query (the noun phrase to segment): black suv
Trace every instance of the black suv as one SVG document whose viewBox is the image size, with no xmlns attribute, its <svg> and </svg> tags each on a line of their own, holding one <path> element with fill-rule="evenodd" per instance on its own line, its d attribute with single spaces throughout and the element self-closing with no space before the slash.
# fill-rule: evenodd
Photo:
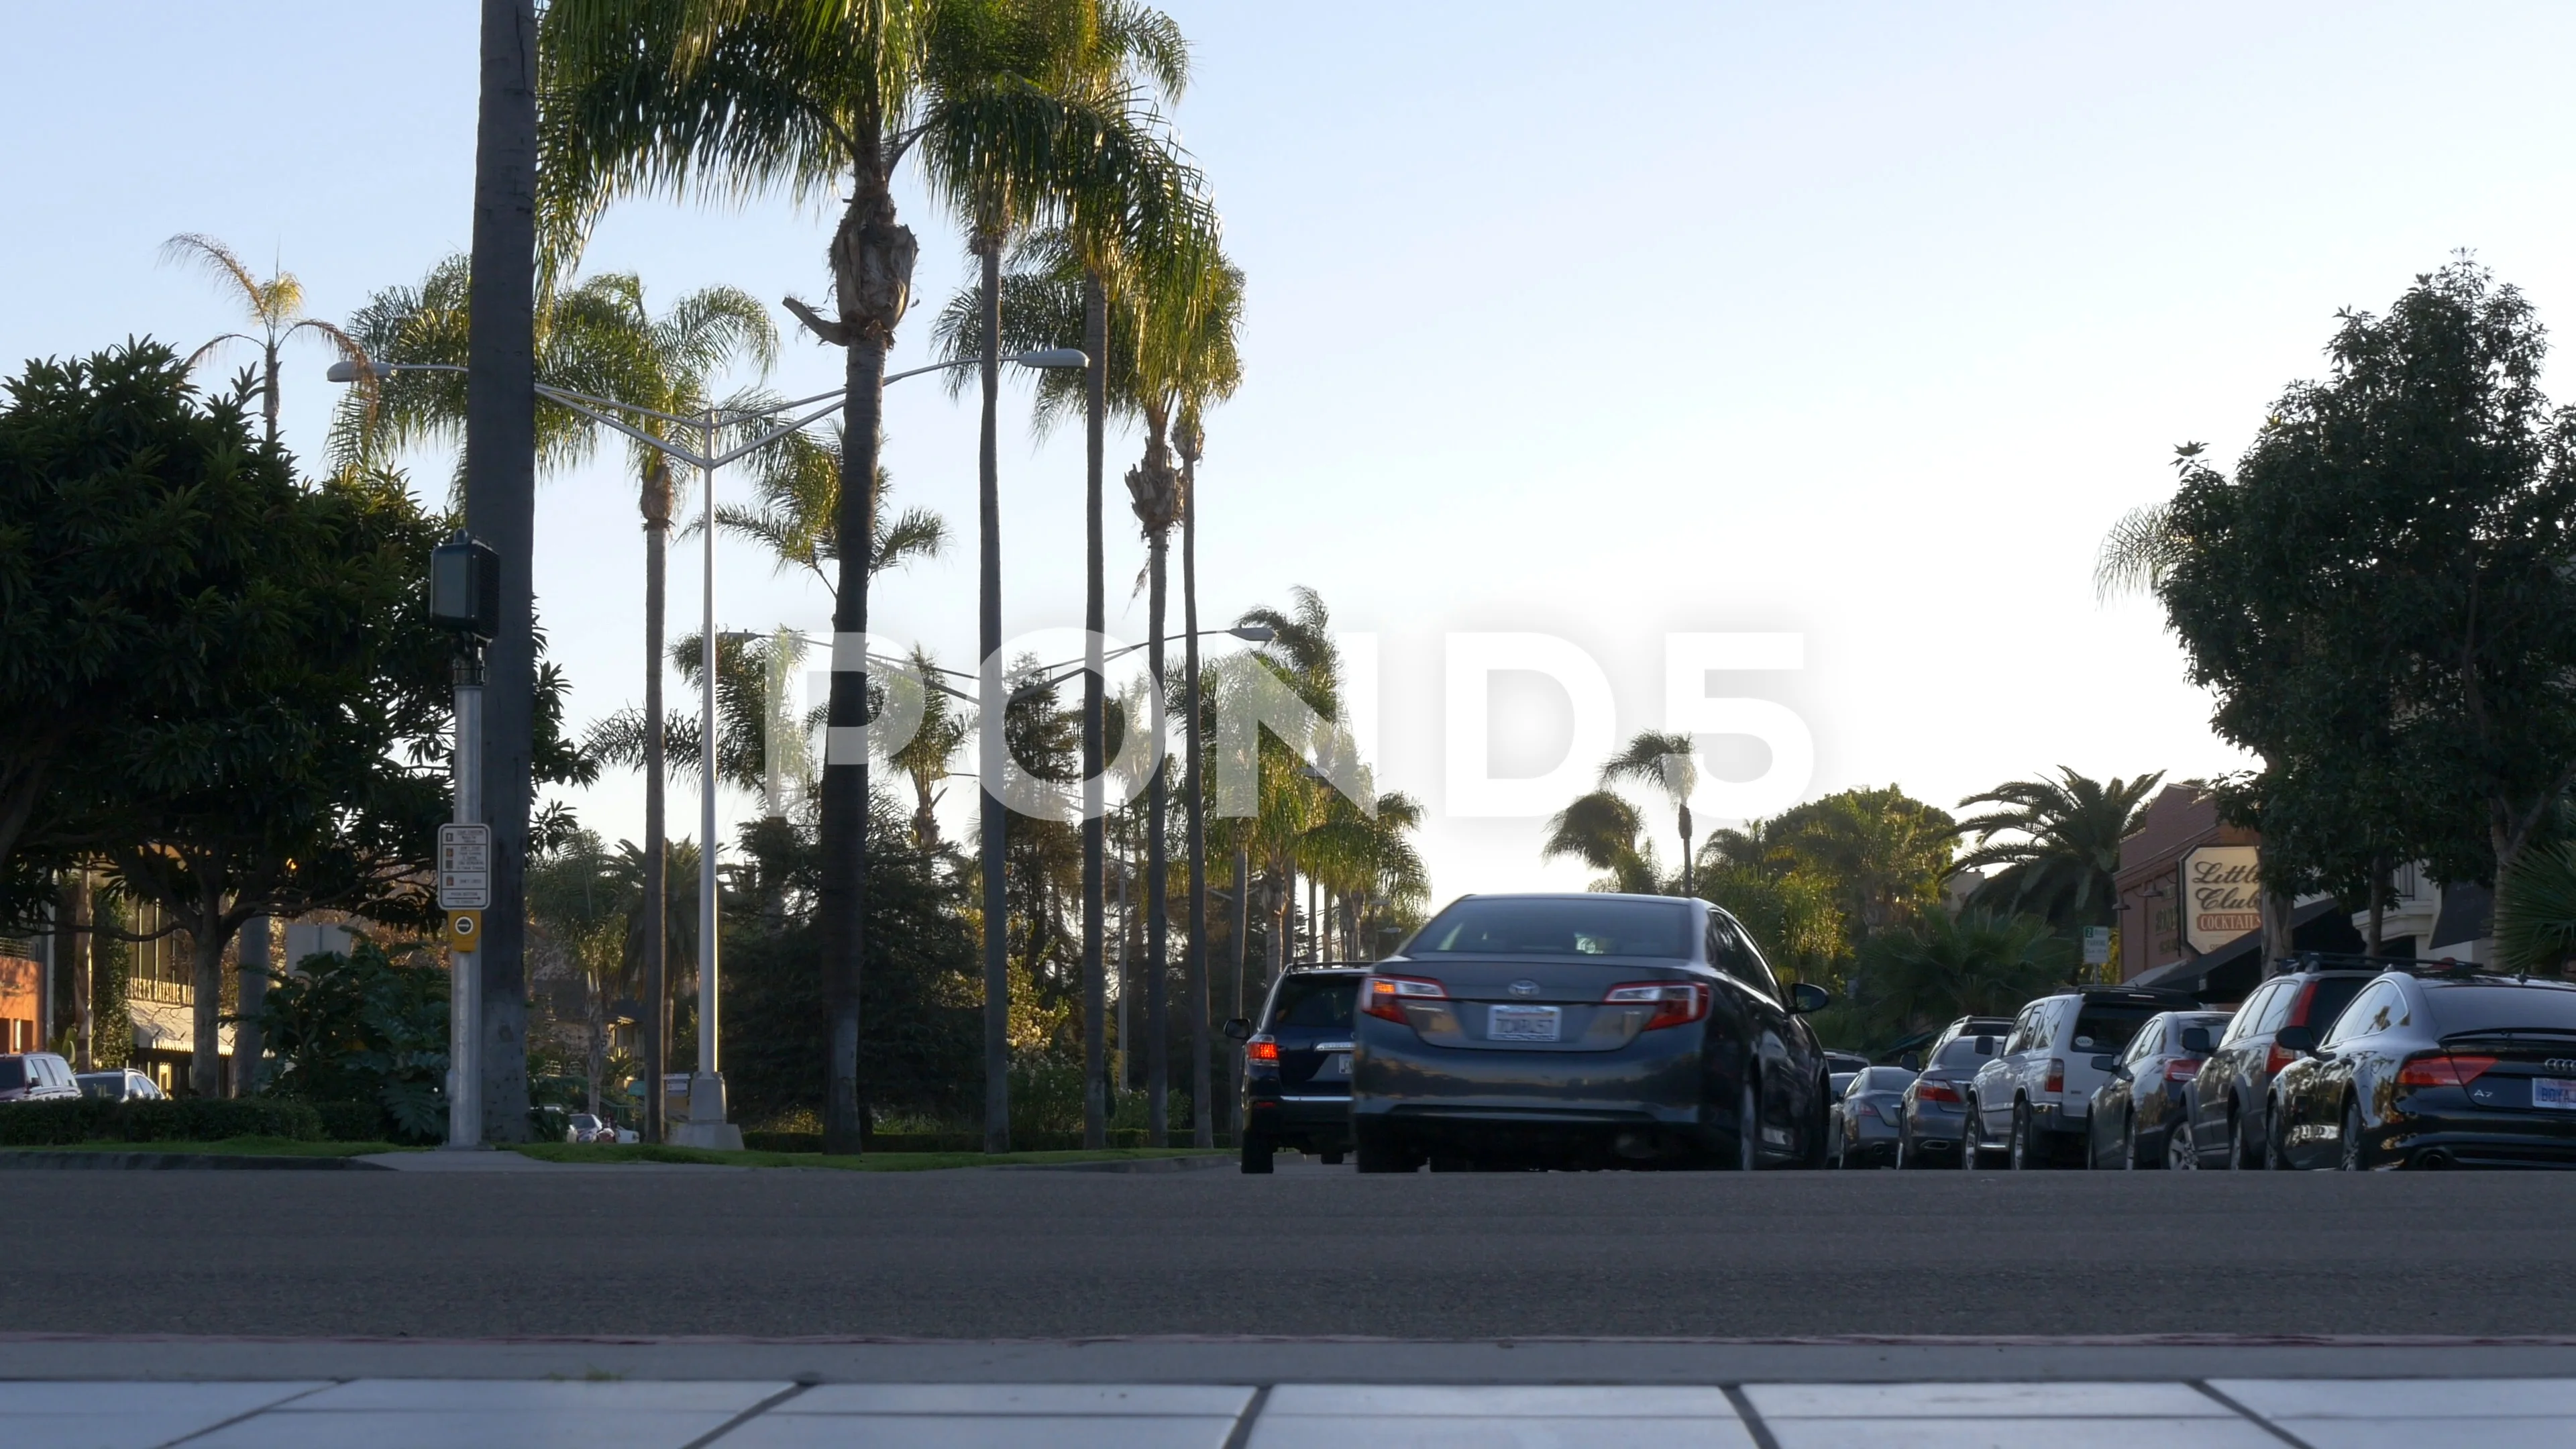
<svg viewBox="0 0 2576 1449">
<path fill-rule="evenodd" d="M 1289 970 L 1273 984 L 1257 1018 L 1228 1021 L 1224 1033 L 1243 1044 L 1241 1163 L 1244 1173 L 1269 1173 L 1275 1151 L 1291 1147 L 1338 1166 L 1351 1146 L 1350 1095 L 1354 1013 L 1360 984 L 1370 973 L 1365 965 L 1322 965 Z"/>
<path fill-rule="evenodd" d="M 2202 1063 L 2187 1095 L 2188 1113 L 2177 1134 L 2187 1134 L 2187 1144 L 2171 1147 L 2168 1159 L 2178 1166 L 2233 1168 L 2263 1167 L 2268 1125 L 2265 1116 L 2273 1077 L 2301 1055 L 2276 1043 L 2276 1036 L 2284 1027 L 2303 1026 L 2321 1035 L 2386 963 L 2367 963 L 2358 958 L 2310 953 L 2276 962 L 2274 974 L 2256 989 L 2236 1012 L 2210 1056 Z"/>
</svg>

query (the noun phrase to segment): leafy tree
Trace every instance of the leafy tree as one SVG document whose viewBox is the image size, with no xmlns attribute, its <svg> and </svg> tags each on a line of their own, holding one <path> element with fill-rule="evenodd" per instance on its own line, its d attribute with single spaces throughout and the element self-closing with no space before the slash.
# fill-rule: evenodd
<svg viewBox="0 0 2576 1449">
<path fill-rule="evenodd" d="M 2447 881 L 2494 881 L 2547 829 L 2576 771 L 2576 573 L 2576 415 L 2550 406 L 2539 387 L 2547 340 L 2527 299 L 2465 258 L 2416 280 L 2384 317 L 2348 309 L 2328 349 L 2330 376 L 2287 390 L 2231 479 L 2189 456 L 2169 511 L 2158 595 L 2192 660 L 2192 679 L 2217 695 L 2216 729 L 2261 758 L 2263 769 L 2230 785 L 2230 813 L 2264 831 L 2266 884 L 2276 892 L 2314 886 L 2379 896 L 2388 870 L 2420 855 Z"/>
<path fill-rule="evenodd" d="M 1956 917 L 1933 909 L 1904 927 L 1876 934 L 1861 946 L 1858 965 L 1861 1003 L 1888 1037 L 1918 1031 L 1970 1014 L 2009 1014 L 2067 977 L 2076 954 L 2071 943 L 2052 932 L 2047 922 L 2035 916 L 2001 916 L 1971 908 Z"/>
<path fill-rule="evenodd" d="M 2115 882 L 2122 841 L 2142 824 L 2148 799 L 2162 779 L 2162 772 L 2101 783 L 2062 766 L 2055 779 L 2009 781 L 1960 802 L 1962 809 L 1986 804 L 2002 808 L 1958 822 L 1959 834 L 1978 836 L 1978 845 L 1952 862 L 1952 872 L 2003 867 L 1976 887 L 1970 904 L 2003 914 L 2037 913 L 2059 929 L 2112 923 L 2117 909 Z"/>
<path fill-rule="evenodd" d="M 377 943 L 361 938 L 345 953 L 318 953 L 305 958 L 294 971 L 274 974 L 263 1004 L 262 1035 L 279 1060 L 267 1090 L 277 1095 L 317 1103 L 359 1102 L 378 1106 L 403 1140 L 432 1141 L 443 1135 L 446 1123 L 444 1080 L 448 1064 L 450 988 L 447 973 L 435 967 L 396 962 Z"/>
<path fill-rule="evenodd" d="M 634 960 L 626 950 L 629 920 L 638 905 L 636 884 L 619 869 L 619 861 L 594 832 L 580 831 L 532 860 L 527 872 L 526 899 L 531 922 L 584 983 L 584 1079 L 586 1111 L 600 1114 L 610 1049 L 606 1006 L 613 996 L 633 991 Z"/>
<path fill-rule="evenodd" d="M 1782 853 L 1802 867 L 1833 882 L 1837 908 L 1857 939 L 1937 913 L 1941 881 L 1949 872 L 1958 827 L 1946 812 L 1910 797 L 1894 785 L 1882 788 L 1847 790 L 1796 806 L 1765 823 L 1769 851 Z"/>
<path fill-rule="evenodd" d="M 2500 964 L 2520 972 L 2560 973 L 2576 955 L 2576 843 L 2563 840 L 2527 848 L 2499 883 L 2494 902 L 2493 926 Z"/>
</svg>

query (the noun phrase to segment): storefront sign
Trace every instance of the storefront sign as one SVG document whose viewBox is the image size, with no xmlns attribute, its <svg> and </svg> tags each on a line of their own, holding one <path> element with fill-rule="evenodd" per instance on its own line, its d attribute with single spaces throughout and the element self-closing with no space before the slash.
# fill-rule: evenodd
<svg viewBox="0 0 2576 1449">
<path fill-rule="evenodd" d="M 2259 846 L 2203 846 L 2188 853 L 2182 862 L 2186 939 L 2193 952 L 2207 952 L 2260 928 Z"/>
</svg>

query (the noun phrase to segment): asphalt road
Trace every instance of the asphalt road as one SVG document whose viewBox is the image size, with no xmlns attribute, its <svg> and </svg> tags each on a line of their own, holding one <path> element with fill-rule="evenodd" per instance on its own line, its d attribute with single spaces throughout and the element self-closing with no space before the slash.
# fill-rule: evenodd
<svg viewBox="0 0 2576 1449">
<path fill-rule="evenodd" d="M 6 1171 L 0 1319 L 16 1332 L 473 1337 L 524 1335 L 878 1335 L 944 1338 L 1056 1338 L 1148 1334 L 1383 1335 L 1387 1337 L 2208 1334 L 2576 1334 L 2574 1177 L 2552 1174 L 1632 1173 L 1360 1177 L 1346 1169 L 1285 1166 L 1273 1176 L 976 1170 L 918 1173 L 608 1171 L 501 1174 Z"/>
</svg>

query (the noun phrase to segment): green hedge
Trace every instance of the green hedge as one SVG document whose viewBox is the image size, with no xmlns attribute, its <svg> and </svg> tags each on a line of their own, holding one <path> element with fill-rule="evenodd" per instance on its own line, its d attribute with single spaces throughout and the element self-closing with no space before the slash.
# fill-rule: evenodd
<svg viewBox="0 0 2576 1449">
<path fill-rule="evenodd" d="M 308 1105 L 318 1115 L 321 1138 L 333 1141 L 371 1142 L 388 1142 L 400 1140 L 384 1109 L 372 1102 L 322 1102 Z"/>
<path fill-rule="evenodd" d="M 213 1141 L 245 1135 L 317 1141 L 325 1137 L 324 1118 L 309 1104 L 265 1098 L 203 1099 L 115 1102 L 85 1099 L 0 1105 L 0 1146 L 43 1146 L 95 1141 Z"/>
</svg>

